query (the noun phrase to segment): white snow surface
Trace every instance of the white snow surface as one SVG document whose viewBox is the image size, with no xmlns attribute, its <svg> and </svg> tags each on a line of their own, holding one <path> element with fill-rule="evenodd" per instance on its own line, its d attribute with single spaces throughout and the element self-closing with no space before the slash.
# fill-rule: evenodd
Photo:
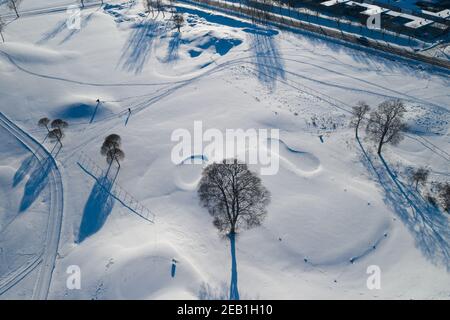
<svg viewBox="0 0 450 320">
<path fill-rule="evenodd" d="M 407 185 L 406 167 L 429 166 L 432 180 L 447 182 L 450 174 L 450 111 L 449 78 L 447 72 L 411 61 L 348 47 L 329 39 L 253 24 L 248 21 L 192 6 L 175 4 L 186 20 L 179 35 L 169 21 L 170 14 L 145 17 L 141 1 L 109 1 L 105 7 L 97 6 L 83 10 L 80 31 L 66 28 L 66 11 L 25 16 L 8 24 L 4 33 L 6 42 L 0 45 L 0 111 L 39 141 L 43 141 L 46 131 L 36 125 L 40 117 L 62 118 L 69 122 L 63 148 L 57 159 L 64 185 L 64 211 L 58 252 L 48 299 L 227 299 L 231 271 L 230 242 L 217 232 L 207 211 L 199 205 L 196 189 L 201 173 L 201 165 L 176 164 L 171 161 L 171 133 L 178 128 L 193 129 L 194 121 L 201 120 L 205 128 L 230 129 L 280 129 L 280 169 L 276 175 L 262 176 L 263 183 L 272 194 L 267 217 L 260 227 L 240 232 L 237 239 L 238 285 L 242 299 L 381 299 L 450 299 L 450 256 L 449 215 L 441 212 L 417 218 L 388 175 L 369 140 L 362 138 L 362 144 L 371 157 L 378 173 L 374 173 L 348 126 L 350 108 L 359 100 L 365 100 L 373 107 L 386 99 L 401 98 L 407 106 L 409 130 L 404 140 L 396 147 L 386 146 L 384 153 L 391 170 Z M 48 213 L 48 186 L 43 189 L 31 205 L 21 211 L 19 207 L 29 175 L 14 185 L 14 177 L 31 153 L 17 140 L 0 127 L 0 280 L 26 260 L 26 256 L 42 251 L 44 215 Z M 99 198 L 95 180 L 77 164 L 83 152 L 104 169 L 107 165 L 99 150 L 104 137 L 111 133 L 120 134 L 126 155 L 116 182 L 157 216 L 154 223 L 145 221 L 114 199 L 110 207 Z M 83 217 L 92 213 L 105 215 L 105 221 L 96 232 L 78 242 Z M 31 298 L 35 275 L 31 273 L 0 298 Z M 366 267 L 377 264 L 381 270 L 381 290 L 368 290 Z M 81 290 L 69 290 L 66 285 L 68 266 L 79 265 L 81 272 Z M 65 5 L 71 1 L 23 0 L 22 10 Z M 175 276 L 171 275 L 172 258 L 177 260 Z M 98 97 L 102 102 L 96 111 Z M 128 120 L 128 107 L 133 112 Z"/>
</svg>

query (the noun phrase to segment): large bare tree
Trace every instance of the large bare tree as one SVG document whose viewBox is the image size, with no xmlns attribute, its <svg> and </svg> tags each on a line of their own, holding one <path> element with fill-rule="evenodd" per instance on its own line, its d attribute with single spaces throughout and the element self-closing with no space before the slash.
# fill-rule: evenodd
<svg viewBox="0 0 450 320">
<path fill-rule="evenodd" d="M 235 159 L 232 161 L 224 161 L 221 163 L 214 163 L 206 167 L 202 174 L 198 189 L 198 194 L 200 199 L 200 203 L 205 207 L 213 218 L 213 223 L 220 232 L 227 234 L 230 240 L 231 248 L 232 266 L 230 290 L 230 300 L 239 300 L 239 295 L 237 281 L 237 267 L 235 249 L 235 235 L 237 231 L 254 227 L 259 226 L 262 222 L 267 213 L 266 208 L 270 201 L 271 197 L 269 191 L 261 184 L 261 179 L 248 169 L 247 165 L 239 162 Z"/>
<path fill-rule="evenodd" d="M 406 125 L 403 120 L 403 117 L 406 111 L 403 103 L 400 100 L 396 99 L 382 102 L 375 111 L 372 111 L 366 128 L 366 132 L 371 139 L 378 144 L 377 154 L 381 155 L 383 145 L 390 143 L 394 145 L 398 144 L 403 138 L 402 131 L 406 130 Z"/>
</svg>

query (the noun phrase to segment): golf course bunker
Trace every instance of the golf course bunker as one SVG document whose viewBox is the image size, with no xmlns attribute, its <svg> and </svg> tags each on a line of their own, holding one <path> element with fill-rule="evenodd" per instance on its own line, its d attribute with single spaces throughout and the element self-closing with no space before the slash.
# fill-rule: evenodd
<svg viewBox="0 0 450 320">
<path fill-rule="evenodd" d="M 208 158 L 203 155 L 194 155 L 182 161 L 182 162 L 175 167 L 174 172 L 174 181 L 177 187 L 183 190 L 190 191 L 195 190 L 201 178 L 202 171 L 208 162 Z"/>
<path fill-rule="evenodd" d="M 300 175 L 311 175 L 316 173 L 320 171 L 321 163 L 319 159 L 312 153 L 296 150 L 288 146 L 284 141 L 278 139 L 279 143 L 279 149 L 280 165 L 283 165 L 292 171 Z"/>
</svg>

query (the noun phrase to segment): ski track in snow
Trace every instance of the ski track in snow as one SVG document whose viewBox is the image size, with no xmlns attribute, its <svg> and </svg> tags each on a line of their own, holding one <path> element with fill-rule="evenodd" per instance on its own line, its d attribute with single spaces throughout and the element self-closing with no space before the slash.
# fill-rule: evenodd
<svg viewBox="0 0 450 320">
<path fill-rule="evenodd" d="M 39 162 L 46 161 L 51 161 L 52 165 L 49 174 L 51 178 L 49 183 L 50 189 L 50 209 L 47 226 L 46 235 L 46 240 L 42 254 L 38 255 L 36 259 L 28 262 L 14 272 L 10 273 L 0 284 L 0 295 L 16 285 L 18 283 L 39 265 L 40 269 L 38 275 L 33 292 L 33 299 L 43 300 L 47 298 L 51 282 L 52 275 L 55 264 L 59 243 L 63 212 L 63 188 L 61 175 L 56 162 L 52 155 L 38 142 L 24 131 L 7 118 L 4 114 L 0 112 L 0 125 L 9 132 L 22 143 L 38 158 Z"/>
</svg>

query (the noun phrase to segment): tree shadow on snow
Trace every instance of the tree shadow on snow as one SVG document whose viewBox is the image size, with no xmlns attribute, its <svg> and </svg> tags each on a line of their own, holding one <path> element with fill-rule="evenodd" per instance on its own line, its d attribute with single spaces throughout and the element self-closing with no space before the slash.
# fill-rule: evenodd
<svg viewBox="0 0 450 320">
<path fill-rule="evenodd" d="M 44 33 L 40 40 L 35 43 L 40 45 L 45 43 L 55 38 L 59 34 L 65 30 L 69 30 L 69 33 L 64 37 L 65 38 L 58 43 L 63 44 L 69 40 L 83 29 L 87 27 L 88 23 L 90 22 L 93 17 L 95 12 L 92 12 L 86 16 L 82 16 L 80 22 L 80 28 L 75 28 L 69 29 L 67 24 L 68 20 L 64 19 L 58 22 L 53 28 L 48 31 Z"/>
<path fill-rule="evenodd" d="M 129 72 L 133 72 L 136 74 L 142 72 L 151 52 L 156 37 L 160 35 L 162 31 L 162 24 L 149 19 L 133 25 L 131 34 L 123 48 L 123 52 L 119 61 L 119 65 L 121 65 L 123 69 Z"/>
<path fill-rule="evenodd" d="M 37 41 L 36 44 L 43 44 L 54 38 L 60 33 L 65 30 L 66 30 L 67 26 L 67 19 L 62 19 L 64 20 L 59 21 L 53 28 L 48 31 L 44 33 L 40 40 Z"/>
<path fill-rule="evenodd" d="M 35 167 L 25 185 L 24 190 L 24 194 L 20 204 L 20 208 L 19 211 L 22 212 L 28 209 L 34 202 L 48 183 L 48 176 L 53 164 L 51 157 L 48 157 L 39 165 Z"/>
<path fill-rule="evenodd" d="M 97 12 L 93 12 L 84 17 L 82 17 L 80 21 L 80 28 L 76 28 L 70 29 L 69 34 L 58 44 L 62 44 L 66 42 L 72 38 L 74 36 L 79 33 L 82 29 L 86 28 L 89 23 L 94 16 L 94 14 Z"/>
<path fill-rule="evenodd" d="M 236 254 L 236 234 L 231 232 L 228 236 L 230 240 L 230 247 L 232 263 L 231 266 L 231 272 L 230 291 L 230 300 L 239 300 L 238 281 L 237 263 Z"/>
<path fill-rule="evenodd" d="M 167 54 L 165 58 L 164 59 L 164 63 L 170 63 L 175 62 L 179 58 L 178 54 L 179 48 L 181 41 L 181 36 L 179 32 L 175 32 L 171 38 L 168 45 Z"/>
<path fill-rule="evenodd" d="M 254 55 L 254 64 L 256 68 L 258 80 L 272 92 L 276 87 L 276 83 L 278 79 L 285 79 L 284 62 L 275 39 L 274 36 L 278 32 L 270 32 L 270 30 L 263 32 L 256 30 L 245 30 L 249 35 L 250 43 L 250 47 Z"/>
<path fill-rule="evenodd" d="M 414 237 L 416 245 L 428 260 L 435 264 L 443 264 L 450 272 L 450 226 L 448 218 L 439 209 L 423 198 L 421 194 L 412 187 L 402 182 L 395 171 L 388 164 L 383 157 L 379 157 L 380 161 L 378 161 L 371 155 L 369 155 L 359 142 L 363 154 L 362 158 L 364 164 L 370 172 L 374 172 L 379 183 L 384 190 L 384 197 L 385 203 L 393 209 L 401 220 L 408 228 Z"/>
<path fill-rule="evenodd" d="M 16 187 L 25 177 L 33 168 L 35 168 L 38 163 L 38 161 L 35 155 L 31 155 L 25 159 L 21 164 L 21 165 L 16 172 L 13 178 L 13 187 Z"/>
<path fill-rule="evenodd" d="M 84 209 L 83 215 L 80 227 L 77 242 L 80 243 L 85 239 L 100 230 L 113 208 L 114 204 L 114 199 L 110 193 L 115 180 L 103 175 L 101 178 L 96 179 L 96 182 L 92 189 Z"/>
</svg>

